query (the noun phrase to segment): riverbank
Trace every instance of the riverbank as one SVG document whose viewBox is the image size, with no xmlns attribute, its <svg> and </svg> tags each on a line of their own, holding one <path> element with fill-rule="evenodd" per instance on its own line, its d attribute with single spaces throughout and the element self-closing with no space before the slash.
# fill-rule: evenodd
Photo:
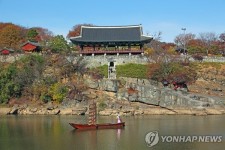
<svg viewBox="0 0 225 150">
<path fill-rule="evenodd" d="M 112 116 L 117 115 L 118 112 L 121 116 L 128 116 L 147 115 L 199 115 L 221 115 L 225 114 L 225 109 L 224 107 L 212 108 L 173 108 L 165 108 L 158 106 L 149 105 L 138 103 L 131 103 L 133 104 L 128 103 L 131 105 L 124 107 L 119 107 L 114 109 L 110 108 L 98 108 L 98 114 L 101 116 Z M 89 110 L 87 106 L 83 105 L 84 106 L 67 107 L 60 105 L 55 105 L 49 104 L 38 106 L 24 104 L 22 105 L 14 105 L 13 107 L 3 106 L 0 107 L 0 115 L 87 115 Z"/>
<path fill-rule="evenodd" d="M 151 115 L 220 115 L 225 114 L 225 102 L 223 97 L 215 97 L 184 91 L 181 89 L 176 91 L 171 88 L 167 87 L 166 88 L 154 85 L 150 81 L 143 79 L 133 79 L 124 78 L 120 80 L 110 80 L 106 79 L 98 81 L 94 81 L 88 78 L 86 81 L 89 88 L 81 93 L 83 97 L 66 98 L 60 103 L 56 101 L 50 101 L 46 103 L 40 100 L 29 100 L 26 96 L 19 99 L 11 99 L 7 105 L 0 105 L 0 115 L 88 115 L 88 104 L 93 101 L 97 103 L 98 114 L 102 116 L 115 116 L 118 112 L 122 116 Z"/>
</svg>

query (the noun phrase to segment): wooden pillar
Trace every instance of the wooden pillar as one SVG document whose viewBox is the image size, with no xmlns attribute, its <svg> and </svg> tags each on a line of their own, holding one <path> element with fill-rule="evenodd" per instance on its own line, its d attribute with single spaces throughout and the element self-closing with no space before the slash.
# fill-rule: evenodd
<svg viewBox="0 0 225 150">
<path fill-rule="evenodd" d="M 132 45 L 128 44 L 128 50 L 131 51 L 131 46 Z"/>
<path fill-rule="evenodd" d="M 80 45 L 80 51 L 83 51 L 83 45 Z"/>
<path fill-rule="evenodd" d="M 140 50 L 143 51 L 143 44 L 140 44 Z"/>
<path fill-rule="evenodd" d="M 95 45 L 93 45 L 93 51 L 95 51 Z"/>
</svg>

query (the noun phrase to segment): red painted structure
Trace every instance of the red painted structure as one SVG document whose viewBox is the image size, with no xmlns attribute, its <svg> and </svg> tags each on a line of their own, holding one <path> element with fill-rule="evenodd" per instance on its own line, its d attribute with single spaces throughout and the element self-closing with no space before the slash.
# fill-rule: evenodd
<svg viewBox="0 0 225 150">
<path fill-rule="evenodd" d="M 14 52 L 14 50 L 6 48 L 5 48 L 1 50 L 0 50 L 2 55 L 8 55 L 13 52 Z"/>
<path fill-rule="evenodd" d="M 115 129 L 124 128 L 125 124 L 125 122 L 120 122 L 122 123 L 117 123 L 111 124 L 113 123 L 98 124 L 89 124 L 91 125 L 87 124 L 80 124 L 68 123 L 75 129 L 85 130 L 96 129 Z"/>
<path fill-rule="evenodd" d="M 25 52 L 40 52 L 41 48 L 40 50 L 40 45 L 37 43 L 31 42 L 27 42 L 22 45 L 22 50 Z"/>
</svg>

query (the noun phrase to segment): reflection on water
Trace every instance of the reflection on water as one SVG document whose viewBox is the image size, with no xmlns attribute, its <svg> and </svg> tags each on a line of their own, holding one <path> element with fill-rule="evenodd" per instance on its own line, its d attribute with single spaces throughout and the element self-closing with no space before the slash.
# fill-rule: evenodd
<svg viewBox="0 0 225 150">
<path fill-rule="evenodd" d="M 73 136 L 75 149 L 94 150 L 108 149 L 110 150 L 119 149 L 118 145 L 117 145 L 120 139 L 120 135 L 123 129 L 100 129 L 98 130 L 86 130 L 88 131 L 80 130 L 74 130 L 70 133 L 74 134 L 71 136 Z"/>
<path fill-rule="evenodd" d="M 164 143 L 160 142 L 151 149 L 154 149 L 208 149 L 224 149 L 225 145 L 225 125 L 224 127 L 225 120 L 225 116 L 151 116 L 129 117 L 125 117 L 121 118 L 127 123 L 124 129 L 107 129 L 83 131 L 75 130 L 68 124 L 69 122 L 84 123 L 88 119 L 83 116 L 0 116 L 0 150 L 52 150 L 50 149 L 59 150 L 125 150 L 123 149 L 135 150 L 139 149 L 144 150 L 150 149 L 145 142 L 144 138 L 147 133 L 151 131 L 158 131 L 160 135 L 223 135 L 223 143 Z M 114 122 L 116 121 L 115 117 L 99 117 L 99 123 Z"/>
<path fill-rule="evenodd" d="M 116 129 L 117 131 L 117 139 L 120 140 L 121 130 L 123 129 Z"/>
</svg>

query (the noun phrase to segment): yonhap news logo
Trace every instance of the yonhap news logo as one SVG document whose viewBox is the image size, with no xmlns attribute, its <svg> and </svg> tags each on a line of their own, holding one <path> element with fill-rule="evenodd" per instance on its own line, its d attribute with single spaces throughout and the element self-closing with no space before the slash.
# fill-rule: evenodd
<svg viewBox="0 0 225 150">
<path fill-rule="evenodd" d="M 150 133 L 146 134 L 145 138 L 146 144 L 147 142 L 148 147 L 151 147 L 155 145 L 159 142 L 159 136 L 157 131 L 151 131 L 153 132 L 148 132 Z"/>
<path fill-rule="evenodd" d="M 167 142 L 168 143 L 184 143 L 189 142 L 189 143 L 193 142 L 197 142 L 214 143 L 218 143 L 222 142 L 223 136 L 219 135 L 198 135 L 200 136 L 194 135 L 186 135 L 188 136 L 180 135 L 174 135 L 160 136 L 158 132 L 159 131 L 152 131 L 148 133 L 147 133 L 145 137 L 145 142 L 146 142 L 148 147 L 151 147 L 155 145 L 160 141 L 163 143 Z"/>
</svg>

